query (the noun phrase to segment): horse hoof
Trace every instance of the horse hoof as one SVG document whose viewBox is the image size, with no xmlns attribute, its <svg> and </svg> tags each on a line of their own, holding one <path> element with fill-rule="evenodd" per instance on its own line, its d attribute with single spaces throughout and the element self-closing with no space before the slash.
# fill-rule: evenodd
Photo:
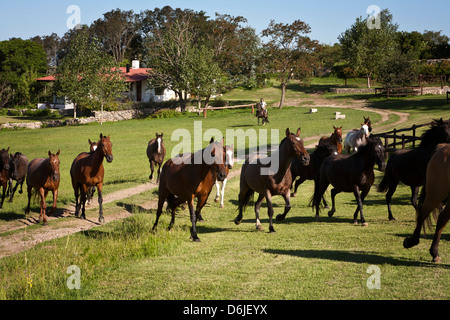
<svg viewBox="0 0 450 320">
<path fill-rule="evenodd" d="M 331 210 L 331 211 L 328 212 L 328 215 L 330 218 L 333 217 L 333 216 L 335 212 Z"/>
<path fill-rule="evenodd" d="M 278 214 L 276 217 L 277 221 L 283 221 L 285 218 L 285 216 L 281 214 Z"/>
<path fill-rule="evenodd" d="M 296 193 L 291 193 L 290 197 L 291 196 L 292 197 L 296 197 Z"/>
<path fill-rule="evenodd" d="M 219 202 L 219 198 L 215 198 L 214 202 L 218 203 Z"/>
<path fill-rule="evenodd" d="M 20 189 L 19 194 L 22 194 L 24 192 L 21 190 Z"/>
<path fill-rule="evenodd" d="M 240 225 L 242 221 L 243 220 L 238 220 L 237 217 L 234 221 L 234 222 L 236 225 Z"/>
<path fill-rule="evenodd" d="M 413 247 L 417 245 L 419 242 L 420 241 L 413 239 L 415 238 L 406 238 L 403 243 L 404 248 L 408 249 Z"/>
<path fill-rule="evenodd" d="M 353 224 L 356 225 L 358 225 L 358 221 L 356 220 L 354 220 Z"/>
<path fill-rule="evenodd" d="M 106 221 L 105 220 L 104 218 L 99 218 L 99 220 L 98 220 L 100 224 L 102 224 Z"/>
<path fill-rule="evenodd" d="M 442 259 L 438 256 L 436 257 L 434 257 L 432 261 L 432 262 L 437 264 L 442 262 Z"/>
<path fill-rule="evenodd" d="M 191 240 L 194 242 L 198 243 L 202 241 L 197 237 L 198 236 L 192 237 L 191 235 Z"/>
<path fill-rule="evenodd" d="M 222 209 L 226 207 L 224 205 L 220 205 L 221 210 Z"/>
<path fill-rule="evenodd" d="M 261 231 L 264 230 L 263 226 L 261 225 L 257 225 L 256 228 L 257 231 Z"/>
<path fill-rule="evenodd" d="M 369 223 L 366 222 L 362 223 L 363 228 L 364 227 L 367 227 L 369 225 L 367 224 Z"/>
<path fill-rule="evenodd" d="M 269 233 L 274 234 L 272 233 L 276 233 L 276 232 L 273 227 L 270 227 L 269 229 Z"/>
</svg>

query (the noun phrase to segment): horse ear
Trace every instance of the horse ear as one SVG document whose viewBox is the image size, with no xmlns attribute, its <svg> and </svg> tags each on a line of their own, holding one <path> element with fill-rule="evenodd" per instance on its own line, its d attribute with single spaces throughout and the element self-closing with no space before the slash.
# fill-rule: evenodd
<svg viewBox="0 0 450 320">
<path fill-rule="evenodd" d="M 290 131 L 288 127 L 286 130 L 286 136 L 289 137 L 290 135 Z"/>
<path fill-rule="evenodd" d="M 163 133 L 161 133 L 161 139 L 163 137 Z"/>
<path fill-rule="evenodd" d="M 298 128 L 297 133 L 297 134 L 295 135 L 300 136 L 301 130 L 301 128 Z"/>
<path fill-rule="evenodd" d="M 48 152 L 49 157 L 50 156 L 52 155 L 52 154 L 50 150 Z"/>
<path fill-rule="evenodd" d="M 59 148 L 56 154 L 56 156 L 59 156 L 60 152 L 60 150 Z"/>
<path fill-rule="evenodd" d="M 103 137 L 103 135 L 104 134 L 100 133 L 100 139 L 104 138 Z"/>
<path fill-rule="evenodd" d="M 211 137 L 209 144 L 210 142 L 210 144 L 214 142 L 214 137 Z"/>
<path fill-rule="evenodd" d="M 158 134 L 157 131 L 155 136 L 157 137 L 155 138 L 158 138 Z"/>
</svg>

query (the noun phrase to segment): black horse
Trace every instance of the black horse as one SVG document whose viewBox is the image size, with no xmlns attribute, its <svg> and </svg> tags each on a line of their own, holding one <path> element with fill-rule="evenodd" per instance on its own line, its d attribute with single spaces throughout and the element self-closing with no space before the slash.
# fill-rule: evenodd
<svg viewBox="0 0 450 320">
<path fill-rule="evenodd" d="M 319 177 L 321 165 L 324 159 L 331 155 L 337 155 L 338 151 L 335 145 L 328 143 L 317 146 L 315 151 L 310 154 L 310 163 L 305 165 L 303 161 L 298 158 L 294 158 L 291 165 L 292 184 L 293 186 L 295 181 L 294 191 L 291 195 L 291 197 L 295 197 L 297 192 L 298 187 L 306 180 L 315 180 Z M 287 214 L 277 214 L 277 220 L 280 221 L 284 220 Z M 328 207 L 324 197 L 323 200 L 324 207 Z M 296 180 L 297 176 L 300 179 Z"/>
<path fill-rule="evenodd" d="M 268 118 L 268 114 L 267 110 L 262 108 L 261 105 L 261 103 L 257 103 L 256 117 L 258 118 L 258 127 L 260 124 L 260 119 L 262 119 L 262 125 L 265 125 L 266 123 L 270 123 Z"/>
<path fill-rule="evenodd" d="M 390 221 L 395 220 L 391 210 L 391 199 L 399 183 L 401 182 L 411 187 L 411 202 L 416 211 L 417 209 L 417 198 L 420 186 L 424 185 L 426 177 L 426 172 L 427 166 L 438 144 L 450 142 L 450 125 L 441 119 L 432 121 L 431 128 L 422 135 L 422 141 L 417 149 L 407 150 L 398 150 L 391 155 L 387 163 L 385 175 L 377 188 L 379 192 L 387 192 L 386 197 L 386 201 L 388 209 L 388 217 Z"/>
<path fill-rule="evenodd" d="M 20 184 L 20 188 L 19 193 L 22 194 L 23 192 L 23 184 L 25 180 L 28 168 L 29 161 L 27 157 L 23 154 L 17 151 L 14 155 L 10 155 L 9 183 L 9 188 L 10 196 L 9 201 L 12 202 L 15 192 Z M 13 189 L 13 180 L 17 183 Z"/>
<path fill-rule="evenodd" d="M 320 176 L 318 180 L 315 184 L 315 190 L 311 201 L 312 207 L 316 209 L 316 219 L 318 222 L 321 200 L 330 183 L 334 187 L 331 191 L 332 207 L 328 214 L 331 218 L 336 211 L 335 204 L 335 199 L 336 195 L 342 192 L 353 192 L 358 205 L 354 215 L 354 223 L 357 224 L 357 220 L 358 212 L 360 212 L 361 222 L 364 227 L 368 225 L 365 220 L 363 214 L 363 203 L 374 182 L 374 167 L 376 163 L 381 171 L 385 169 L 385 151 L 380 138 L 376 137 L 370 137 L 366 145 L 358 149 L 358 152 L 352 155 L 331 155 L 323 161 L 320 172 Z"/>
</svg>

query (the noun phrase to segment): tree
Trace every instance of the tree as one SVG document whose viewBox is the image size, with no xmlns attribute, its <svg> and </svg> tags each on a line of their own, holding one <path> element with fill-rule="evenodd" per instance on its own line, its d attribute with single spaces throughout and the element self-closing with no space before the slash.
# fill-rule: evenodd
<svg viewBox="0 0 450 320">
<path fill-rule="evenodd" d="M 2 109 L 5 105 L 9 103 L 12 96 L 12 92 L 11 88 L 6 80 L 0 78 L 0 109 Z"/>
<path fill-rule="evenodd" d="M 103 19 L 99 19 L 93 22 L 92 27 L 94 36 L 98 38 L 100 41 L 104 50 L 113 56 L 116 63 L 122 62 L 128 49 L 134 38 L 138 36 L 138 32 L 140 29 L 140 19 L 139 15 L 134 13 L 133 10 L 125 11 L 118 9 L 107 12 L 103 15 Z"/>
<path fill-rule="evenodd" d="M 356 71 L 348 64 L 344 62 L 345 63 L 336 63 L 333 67 L 333 71 L 336 75 L 338 78 L 346 80 L 345 81 L 345 86 L 347 86 L 349 77 L 350 78 L 352 78 L 356 77 Z"/>
<path fill-rule="evenodd" d="M 408 55 L 394 55 L 381 66 L 379 72 L 378 81 L 386 88 L 395 88 L 408 86 L 412 83 L 417 80 L 418 71 L 417 67 Z"/>
<path fill-rule="evenodd" d="M 342 46 L 343 53 L 343 57 L 348 63 L 354 67 L 357 72 L 366 76 L 367 80 L 367 86 L 371 88 L 371 79 L 377 72 L 381 65 L 396 52 L 397 44 L 396 39 L 397 25 L 392 23 L 392 16 L 388 9 L 384 9 L 379 14 L 378 18 L 380 22 L 380 28 L 369 28 L 368 23 L 368 18 L 364 19 L 358 18 L 352 26 L 339 36 L 339 40 Z"/>
<path fill-rule="evenodd" d="M 101 52 L 99 41 L 94 38 L 91 38 L 87 32 L 80 32 L 73 40 L 70 44 L 66 54 L 56 72 L 56 81 L 55 85 L 57 94 L 68 98 L 74 105 L 74 118 L 76 118 L 76 112 L 77 108 L 81 103 L 85 107 L 100 102 L 102 112 L 104 103 L 115 100 L 126 89 L 123 78 L 118 67 L 111 57 Z"/>
<path fill-rule="evenodd" d="M 190 10 L 173 9 L 167 5 L 166 7 L 152 11 L 146 11 L 143 21 L 143 29 L 146 35 L 145 42 L 145 54 L 144 63 L 152 68 L 149 80 L 150 85 L 155 88 L 164 88 L 173 90 L 178 98 L 182 112 L 186 109 L 189 93 L 193 86 L 189 83 L 191 69 L 189 69 L 189 51 L 194 47 L 199 47 L 205 39 L 200 36 L 196 26 L 200 25 L 199 21 L 205 22 L 206 18 L 203 12 L 198 13 Z"/>
<path fill-rule="evenodd" d="M 46 71 L 46 55 L 44 49 L 41 45 L 30 40 L 24 40 L 16 38 L 0 42 L 0 76 L 9 83 L 10 87 L 18 92 L 18 100 L 23 103 L 30 103 L 30 92 L 36 84 L 36 78 L 45 75 Z"/>
<path fill-rule="evenodd" d="M 198 106 L 200 109 L 201 101 L 204 97 L 205 100 L 205 107 L 207 107 L 211 96 L 220 94 L 226 91 L 228 82 L 228 80 L 225 74 L 214 59 L 214 51 L 205 46 L 201 46 L 200 48 L 193 47 L 188 53 L 188 61 L 186 65 L 187 82 L 189 83 L 189 93 L 198 97 Z"/>
<path fill-rule="evenodd" d="M 277 75 L 281 83 L 281 88 L 282 92 L 279 107 L 281 109 L 283 105 L 287 85 L 294 77 L 300 80 L 304 80 L 308 78 L 314 69 L 314 65 L 318 63 L 317 58 L 313 54 L 314 50 L 317 46 L 317 42 L 304 35 L 310 33 L 310 26 L 304 22 L 297 20 L 290 24 L 276 23 L 273 19 L 267 28 L 262 31 L 262 35 L 269 38 L 269 41 L 263 45 L 268 69 Z"/>
</svg>

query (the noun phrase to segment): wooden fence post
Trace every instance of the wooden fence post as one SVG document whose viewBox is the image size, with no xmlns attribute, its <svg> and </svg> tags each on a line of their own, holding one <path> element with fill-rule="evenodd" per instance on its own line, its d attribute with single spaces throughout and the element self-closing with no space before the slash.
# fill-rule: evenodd
<svg viewBox="0 0 450 320">
<path fill-rule="evenodd" d="M 388 137 L 385 137 L 385 158 L 388 158 L 388 151 L 389 145 L 389 141 Z"/>
<path fill-rule="evenodd" d="M 415 148 L 416 142 L 416 125 L 414 124 L 412 128 L 413 134 L 413 140 L 412 145 L 413 143 L 413 149 Z"/>
<path fill-rule="evenodd" d="M 402 134 L 402 149 L 405 149 L 405 134 Z"/>
<path fill-rule="evenodd" d="M 254 105 L 253 103 L 251 107 L 252 109 L 251 113 L 254 114 Z"/>
<path fill-rule="evenodd" d="M 205 107 L 203 110 L 203 117 L 206 118 L 207 118 L 207 110 Z"/>
<path fill-rule="evenodd" d="M 394 129 L 394 132 L 393 145 L 394 150 L 396 150 L 396 141 L 397 133 L 397 129 Z"/>
</svg>

